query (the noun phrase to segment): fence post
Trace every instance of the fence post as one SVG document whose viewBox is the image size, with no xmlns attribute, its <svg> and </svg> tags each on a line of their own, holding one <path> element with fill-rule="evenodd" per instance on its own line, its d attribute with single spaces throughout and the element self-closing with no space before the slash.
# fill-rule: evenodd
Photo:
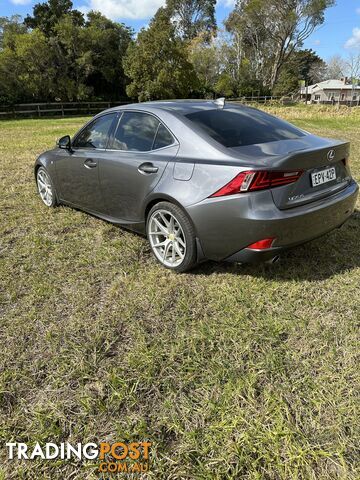
<svg viewBox="0 0 360 480">
<path fill-rule="evenodd" d="M 39 119 L 41 116 L 40 105 L 37 105 L 38 115 Z"/>
<path fill-rule="evenodd" d="M 61 105 L 62 117 L 64 117 L 64 107 L 63 102 Z"/>
</svg>

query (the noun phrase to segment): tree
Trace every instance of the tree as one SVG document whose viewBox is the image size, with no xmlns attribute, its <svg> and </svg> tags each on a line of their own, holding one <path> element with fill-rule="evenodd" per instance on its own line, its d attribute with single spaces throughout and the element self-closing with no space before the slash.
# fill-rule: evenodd
<svg viewBox="0 0 360 480">
<path fill-rule="evenodd" d="M 135 42 L 130 44 L 124 60 L 124 71 L 131 81 L 126 90 L 130 97 L 136 98 L 140 101 L 165 98 L 182 98 L 191 96 L 194 90 L 199 86 L 194 69 L 187 57 L 187 53 L 184 43 L 176 34 L 176 28 L 171 21 L 169 13 L 166 9 L 160 8 L 151 21 L 148 29 L 142 29 L 139 33 Z"/>
<path fill-rule="evenodd" d="M 200 87 L 199 94 L 206 97 L 208 96 L 213 97 L 215 90 L 215 86 L 219 78 L 221 71 L 221 67 L 222 67 L 219 55 L 219 46 L 215 40 L 214 40 L 209 44 L 204 35 L 197 36 L 190 43 L 188 48 L 189 54 L 189 60 L 193 66 L 198 79 Z"/>
<path fill-rule="evenodd" d="M 325 80 L 326 78 L 327 70 L 327 66 L 325 62 L 319 57 L 321 61 L 314 61 L 310 67 L 308 76 L 309 82 L 310 84 L 314 84 Z"/>
<path fill-rule="evenodd" d="M 360 76 L 360 52 L 359 54 L 355 54 L 351 53 L 345 62 L 345 66 L 347 75 L 352 79 L 358 79 Z"/>
<path fill-rule="evenodd" d="M 214 87 L 215 92 L 220 95 L 226 97 L 230 97 L 234 96 L 234 85 L 232 79 L 229 74 L 223 72 L 219 77 Z"/>
<path fill-rule="evenodd" d="M 190 40 L 202 34 L 205 34 L 208 41 L 216 30 L 215 10 L 216 0 L 167 0 L 167 8 L 175 22 L 177 28 L 177 32 L 184 40 Z"/>
<path fill-rule="evenodd" d="M 326 75 L 326 64 L 322 59 L 311 50 L 300 50 L 294 52 L 282 69 L 273 91 L 274 95 L 284 95 L 294 93 L 299 90 L 299 80 L 305 80 L 307 84 L 312 84 L 324 80 Z"/>
<path fill-rule="evenodd" d="M 113 22 L 97 12 L 89 12 L 85 26 L 79 26 L 70 15 L 64 15 L 54 28 L 54 34 L 50 37 L 49 41 L 56 53 L 57 63 L 60 74 L 58 85 L 58 98 L 73 100 L 83 100 L 93 95 L 97 98 L 118 98 L 125 95 L 125 89 L 127 80 L 123 71 L 122 61 L 131 39 L 132 31 L 123 25 Z"/>
<path fill-rule="evenodd" d="M 84 24 L 84 15 L 79 11 L 73 9 L 73 4 L 71 0 L 49 0 L 45 2 L 36 4 L 33 8 L 33 16 L 27 15 L 24 21 L 25 25 L 32 29 L 38 28 L 40 30 L 48 37 L 50 37 L 55 27 L 64 15 L 71 16 L 74 24 L 80 26 Z"/>
<path fill-rule="evenodd" d="M 346 62 L 338 55 L 334 55 L 336 56 L 331 57 L 327 63 L 326 79 L 339 79 L 345 76 L 346 70 L 347 69 Z"/>
<path fill-rule="evenodd" d="M 26 26 L 22 22 L 22 17 L 19 15 L 14 15 L 10 17 L 0 17 L 0 50 L 6 46 L 9 46 L 12 40 L 16 35 L 21 33 L 25 33 L 27 30 Z M 7 45 L 5 45 L 5 38 L 7 39 L 6 41 Z"/>
<path fill-rule="evenodd" d="M 49 48 L 44 34 L 37 29 L 29 33 L 21 33 L 16 36 L 10 46 L 6 46 L 0 53 L 0 90 L 2 93 L 2 101 L 9 102 L 47 100 L 51 99 L 54 91 L 54 81 L 56 74 L 52 52 Z"/>
<path fill-rule="evenodd" d="M 86 81 L 92 70 L 91 58 L 91 54 L 87 49 L 84 41 L 83 28 L 76 24 L 71 15 L 64 15 L 53 28 L 53 33 L 49 40 L 49 43 L 55 55 L 55 64 L 58 72 L 56 94 L 61 100 L 74 101 L 80 101 L 90 97 L 92 93 L 92 89 L 86 85 Z"/>
<path fill-rule="evenodd" d="M 242 46 L 242 55 L 251 59 L 255 66 L 257 78 L 262 78 L 263 85 L 273 88 L 277 81 L 282 68 L 295 50 L 302 46 L 305 39 L 309 37 L 316 27 L 322 24 L 324 20 L 324 12 L 326 8 L 334 4 L 334 0 L 238 0 L 234 10 L 230 15 L 227 24 L 228 31 L 237 32 Z"/>
<path fill-rule="evenodd" d="M 46 3 L 35 5 L 33 17 L 28 16 L 27 23 L 32 29 L 21 23 L 19 17 L 0 18 L 0 83 L 1 101 L 5 102 L 61 100 L 66 101 L 78 101 L 90 99 L 117 99 L 125 94 L 127 79 L 123 70 L 122 61 L 132 36 L 132 30 L 122 24 L 116 23 L 95 12 L 89 12 L 86 24 L 72 8 L 72 2 L 68 0 L 50 0 Z"/>
<path fill-rule="evenodd" d="M 118 99 L 119 97 L 126 96 L 126 86 L 128 82 L 123 69 L 123 59 L 125 55 L 132 38 L 133 33 L 132 29 L 122 24 L 111 21 L 98 12 L 89 12 L 83 33 L 82 38 L 86 51 L 90 53 L 91 70 L 87 79 L 87 83 L 93 90 L 95 96 L 100 98 L 103 97 Z"/>
</svg>

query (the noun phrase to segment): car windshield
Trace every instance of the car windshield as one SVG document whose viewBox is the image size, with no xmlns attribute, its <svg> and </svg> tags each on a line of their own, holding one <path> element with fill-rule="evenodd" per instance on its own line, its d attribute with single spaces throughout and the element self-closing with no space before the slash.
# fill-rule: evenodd
<svg viewBox="0 0 360 480">
<path fill-rule="evenodd" d="M 264 143 L 281 140 L 294 139 L 304 136 L 304 132 L 284 121 L 255 109 L 245 109 L 227 108 L 225 109 L 204 110 L 184 115 L 190 120 L 195 123 L 212 138 L 221 144 L 226 147 L 234 147 Z"/>
</svg>

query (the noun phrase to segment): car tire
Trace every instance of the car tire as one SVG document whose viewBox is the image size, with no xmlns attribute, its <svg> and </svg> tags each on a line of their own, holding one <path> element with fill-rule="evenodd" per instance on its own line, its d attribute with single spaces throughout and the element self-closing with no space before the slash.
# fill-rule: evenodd
<svg viewBox="0 0 360 480">
<path fill-rule="evenodd" d="M 38 192 L 44 204 L 48 207 L 53 208 L 57 206 L 58 204 L 57 196 L 54 184 L 49 174 L 45 168 L 41 166 L 36 172 L 36 181 Z"/>
<path fill-rule="evenodd" d="M 179 273 L 187 271 L 194 267 L 197 262 L 196 238 L 194 228 L 190 220 L 184 211 L 180 207 L 169 202 L 160 202 L 152 207 L 147 217 L 146 227 L 146 231 L 150 246 L 155 257 L 162 266 Z"/>
</svg>

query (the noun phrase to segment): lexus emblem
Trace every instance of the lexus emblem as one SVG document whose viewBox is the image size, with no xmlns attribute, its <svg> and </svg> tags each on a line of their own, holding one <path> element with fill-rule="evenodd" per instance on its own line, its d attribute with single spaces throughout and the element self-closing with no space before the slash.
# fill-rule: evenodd
<svg viewBox="0 0 360 480">
<path fill-rule="evenodd" d="M 329 150 L 327 154 L 327 159 L 330 161 L 334 160 L 335 156 L 335 151 L 333 150 Z"/>
</svg>

